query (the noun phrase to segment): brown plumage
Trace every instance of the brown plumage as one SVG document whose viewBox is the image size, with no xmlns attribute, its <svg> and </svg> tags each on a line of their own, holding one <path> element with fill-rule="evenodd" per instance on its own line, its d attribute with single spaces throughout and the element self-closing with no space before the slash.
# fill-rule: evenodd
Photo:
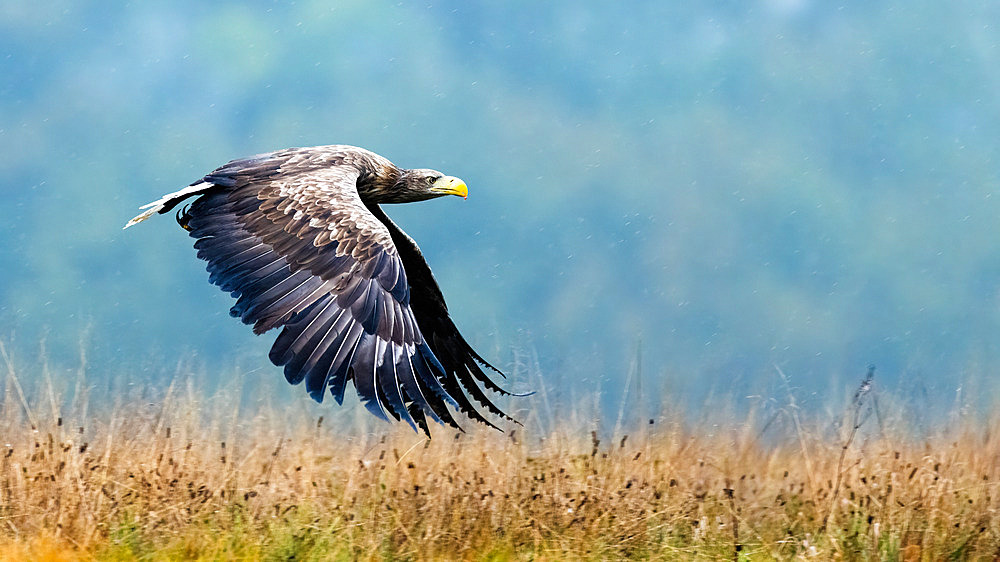
<svg viewBox="0 0 1000 562">
<path fill-rule="evenodd" d="M 310 396 L 321 402 L 328 388 L 340 404 L 348 381 L 352 381 L 367 408 L 380 418 L 402 420 L 428 433 L 427 418 L 457 427 L 449 405 L 474 419 L 496 427 L 474 407 L 473 400 L 494 415 L 509 419 L 488 397 L 479 384 L 496 393 L 507 394 L 484 373 L 483 366 L 497 371 L 470 347 L 452 322 L 444 298 L 416 243 L 387 217 L 378 204 L 418 201 L 451 194 L 465 196 L 468 190 L 462 181 L 433 170 L 402 170 L 377 154 L 349 145 L 286 149 L 227 163 L 189 186 L 145 206 L 147 210 L 127 223 L 125 229 L 157 213 L 167 213 L 188 197 L 198 196 L 189 207 L 178 213 L 177 220 L 196 239 L 197 257 L 208 261 L 209 280 L 238 299 L 230 312 L 259 333 L 281 327 L 269 355 L 293 385 L 304 381 Z"/>
</svg>

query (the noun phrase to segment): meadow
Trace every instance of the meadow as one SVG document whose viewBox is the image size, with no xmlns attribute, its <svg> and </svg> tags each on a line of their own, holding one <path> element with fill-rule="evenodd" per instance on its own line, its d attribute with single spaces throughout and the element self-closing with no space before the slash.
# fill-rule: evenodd
<svg viewBox="0 0 1000 562">
<path fill-rule="evenodd" d="M 183 369 L 152 398 L 138 386 L 119 388 L 114 406 L 99 408 L 81 366 L 79 377 L 55 377 L 43 363 L 28 372 L 1 347 L 3 363 L 0 409 L 0 560 L 606 560 L 610 559 L 701 560 L 898 560 L 995 559 L 1000 552 L 1000 439 L 1000 416 L 960 415 L 923 436 L 911 431 L 919 412 L 908 412 L 866 377 L 848 397 L 842 412 L 832 417 L 805 413 L 790 391 L 777 408 L 755 408 L 735 419 L 692 421 L 667 404 L 646 420 L 629 419 L 627 406 L 616 419 L 604 420 L 586 403 L 559 410 L 543 392 L 516 404 L 524 426 L 506 426 L 506 433 L 470 426 L 465 433 L 435 426 L 431 440 L 404 428 L 372 421 L 360 406 L 343 408 L 240 400 L 245 392 L 268 394 L 265 380 L 248 384 L 245 376 L 208 393 Z"/>
</svg>

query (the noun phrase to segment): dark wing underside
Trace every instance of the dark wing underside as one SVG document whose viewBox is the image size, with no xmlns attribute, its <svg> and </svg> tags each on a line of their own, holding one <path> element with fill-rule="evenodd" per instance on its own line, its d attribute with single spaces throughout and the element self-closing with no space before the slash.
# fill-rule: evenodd
<svg viewBox="0 0 1000 562">
<path fill-rule="evenodd" d="M 445 389 L 457 402 L 460 410 L 468 416 L 492 426 L 490 422 L 475 409 L 465 392 L 494 415 L 517 422 L 493 403 L 477 383 L 481 383 L 490 390 L 502 395 L 511 394 L 499 386 L 484 372 L 482 366 L 491 369 L 502 376 L 501 372 L 487 362 L 468 344 L 451 319 L 443 296 L 417 244 L 376 206 L 372 205 L 370 209 L 376 218 L 386 226 L 410 280 L 410 307 L 413 311 L 421 331 L 431 349 L 442 365 L 445 375 L 441 382 Z"/>
<path fill-rule="evenodd" d="M 230 311 L 259 334 L 276 327 L 282 328 L 268 356 L 294 385 L 304 381 L 309 394 L 321 402 L 328 387 L 338 403 L 342 401 L 347 383 L 352 380 L 366 408 L 383 419 L 395 418 L 428 431 L 426 418 L 458 427 L 447 406 L 452 405 L 473 418 L 493 425 L 474 408 L 462 388 L 493 414 L 507 417 L 491 402 L 475 381 L 500 391 L 475 362 L 486 364 L 461 337 L 451 320 L 428 267 L 415 244 L 374 205 L 370 210 L 361 202 L 355 186 L 363 163 L 354 161 L 351 154 L 327 156 L 321 165 L 294 154 L 235 161 L 206 176 L 203 181 L 217 186 L 205 191 L 179 219 L 197 241 L 198 257 L 207 261 L 210 280 L 238 300 Z"/>
</svg>

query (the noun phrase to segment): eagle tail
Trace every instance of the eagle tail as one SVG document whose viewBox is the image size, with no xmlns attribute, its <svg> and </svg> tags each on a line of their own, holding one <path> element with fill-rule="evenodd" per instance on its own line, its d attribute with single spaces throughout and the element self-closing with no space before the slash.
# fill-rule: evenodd
<svg viewBox="0 0 1000 562">
<path fill-rule="evenodd" d="M 188 186 L 181 190 L 165 195 L 156 201 L 144 205 L 139 209 L 145 209 L 145 211 L 128 221 L 122 229 L 126 229 L 145 220 L 155 214 L 162 214 L 168 212 L 185 199 L 194 195 L 203 193 L 211 188 L 215 187 L 215 184 L 203 181 L 201 181 Z"/>
</svg>

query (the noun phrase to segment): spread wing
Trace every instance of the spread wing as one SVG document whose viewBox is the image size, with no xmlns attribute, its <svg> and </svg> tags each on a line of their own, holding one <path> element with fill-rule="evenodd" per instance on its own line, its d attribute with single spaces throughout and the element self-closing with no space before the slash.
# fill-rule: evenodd
<svg viewBox="0 0 1000 562">
<path fill-rule="evenodd" d="M 410 307 L 414 312 L 420 329 L 434 355 L 439 359 L 445 375 L 441 380 L 443 387 L 457 401 L 460 411 L 472 418 L 495 427 L 491 422 L 476 410 L 466 393 L 494 415 L 516 422 L 493 403 L 478 383 L 501 395 L 512 395 L 499 386 L 483 371 L 483 367 L 502 373 L 483 359 L 467 342 L 458 330 L 450 316 L 442 293 L 430 269 L 417 244 L 375 205 L 368 208 L 387 229 L 405 268 L 410 282 Z"/>
<path fill-rule="evenodd" d="M 327 388 L 340 403 L 349 380 L 353 382 L 366 407 L 378 417 L 401 419 L 427 432 L 426 417 L 457 427 L 446 404 L 465 410 L 465 404 L 457 401 L 446 371 L 425 340 L 411 306 L 411 289 L 403 262 L 386 226 L 364 206 L 355 188 L 360 171 L 348 161 L 299 169 L 287 162 L 280 168 L 270 160 L 259 158 L 232 162 L 203 178 L 211 186 L 177 219 L 197 240 L 198 257 L 207 261 L 210 280 L 237 299 L 230 313 L 253 327 L 258 334 L 276 327 L 282 328 L 269 354 L 271 361 L 284 368 L 286 379 L 294 385 L 304 381 L 310 396 L 321 402 Z"/>
</svg>

